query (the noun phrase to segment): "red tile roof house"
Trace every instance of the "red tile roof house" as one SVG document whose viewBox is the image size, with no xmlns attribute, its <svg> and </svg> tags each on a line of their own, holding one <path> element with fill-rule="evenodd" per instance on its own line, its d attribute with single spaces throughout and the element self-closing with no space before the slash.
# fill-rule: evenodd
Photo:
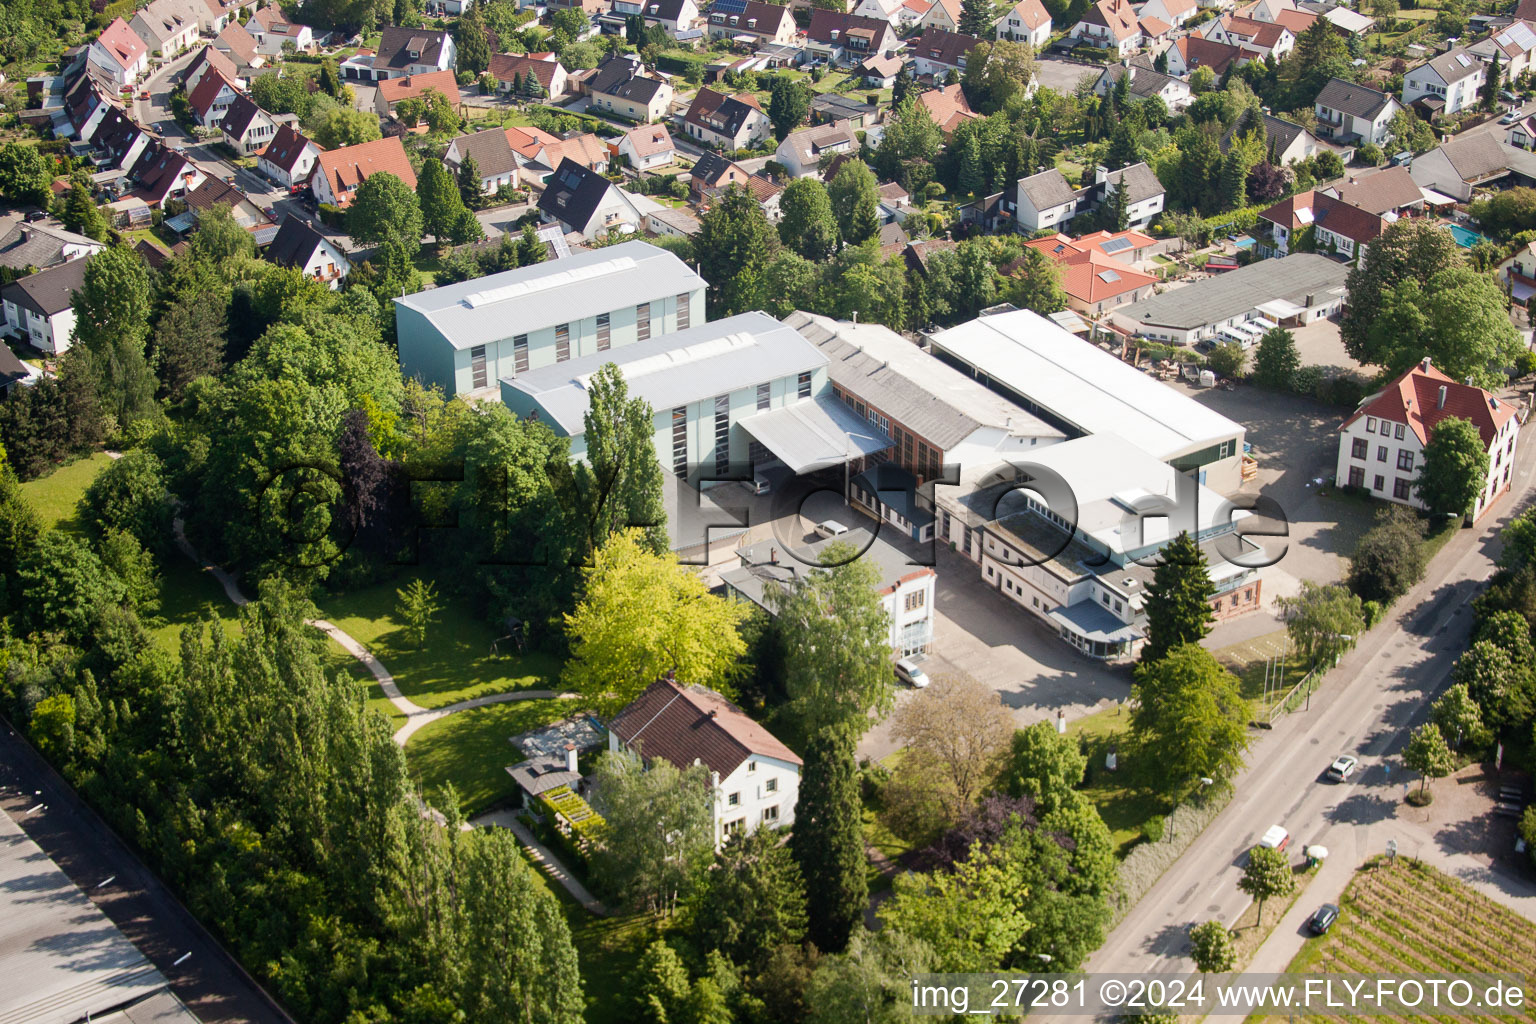
<svg viewBox="0 0 1536 1024">
<path fill-rule="evenodd" d="M 515 83 L 521 83 L 522 94 L 532 94 L 532 88 L 527 84 L 530 80 L 537 83 L 544 95 L 554 100 L 566 95 L 568 72 L 553 53 L 519 54 L 498 54 L 491 55 L 488 71 L 497 81 L 498 92 L 509 93 L 513 91 Z"/>
<path fill-rule="evenodd" d="M 1487 481 L 1468 514 L 1474 523 L 1510 486 L 1519 426 L 1518 408 L 1483 389 L 1453 380 L 1425 359 L 1375 395 L 1368 396 L 1340 427 L 1336 479 L 1339 484 L 1367 489 L 1372 496 L 1423 510 L 1424 506 L 1412 488 L 1423 465 L 1423 449 L 1437 424 L 1449 418 L 1467 419 L 1478 429 L 1488 456 Z"/>
<path fill-rule="evenodd" d="M 789 828 L 793 823 L 803 761 L 770 732 L 716 692 L 699 686 L 685 686 L 665 677 L 652 684 L 609 723 L 609 751 L 628 750 L 648 761 L 663 759 L 684 770 L 700 763 L 709 774 L 711 814 L 717 847 L 731 835 L 754 832 L 759 827 Z M 595 792 L 594 801 L 601 811 L 602 792 Z"/>
<path fill-rule="evenodd" d="M 194 118 L 205 128 L 215 127 L 223 118 L 225 113 L 239 94 L 235 84 L 217 70 L 210 70 L 201 76 L 196 87 L 188 93 L 188 101 Z"/>
<path fill-rule="evenodd" d="M 727 95 L 708 88 L 700 88 L 684 117 L 684 130 L 694 141 L 728 152 L 746 148 L 767 138 L 772 132 L 771 121 L 751 93 Z"/>
<path fill-rule="evenodd" d="M 408 98 L 419 97 L 429 90 L 434 90 L 444 95 L 456 111 L 460 108 L 462 100 L 454 71 L 447 70 L 380 80 L 377 84 L 375 99 L 376 112 L 381 118 L 391 116 L 400 102 Z"/>
<path fill-rule="evenodd" d="M 257 167 L 260 172 L 284 187 L 291 188 L 302 185 L 308 180 L 322 151 L 319 146 L 291 125 L 285 124 L 279 127 L 271 142 L 258 158 Z"/>
<path fill-rule="evenodd" d="M 90 45 L 88 51 L 88 60 L 100 68 L 118 85 L 132 85 L 146 72 L 148 60 L 148 47 L 122 18 L 118 17 L 107 26 Z"/>
<path fill-rule="evenodd" d="M 418 182 L 399 137 L 389 137 L 335 150 L 322 152 L 317 159 L 317 170 L 310 183 L 318 202 L 344 208 L 350 205 L 358 185 L 375 173 L 392 173 L 414 191 Z"/>
<path fill-rule="evenodd" d="M 1122 305 L 1151 297 L 1158 280 L 1156 276 L 1136 270 L 1110 253 L 1140 252 L 1155 242 L 1152 238 L 1133 231 L 1112 234 L 1103 231 L 1074 240 L 1063 234 L 1024 243 L 1050 257 L 1061 268 L 1061 281 L 1072 309 L 1095 316 Z"/>
<path fill-rule="evenodd" d="M 1282 255 L 1288 252 L 1296 232 L 1313 226 L 1315 250 L 1324 254 L 1335 253 L 1349 261 L 1364 256 L 1370 243 L 1384 230 L 1388 222 L 1384 218 L 1336 197 L 1320 192 L 1310 191 L 1292 196 L 1261 212 L 1258 219 L 1270 225 L 1276 251 Z"/>
</svg>

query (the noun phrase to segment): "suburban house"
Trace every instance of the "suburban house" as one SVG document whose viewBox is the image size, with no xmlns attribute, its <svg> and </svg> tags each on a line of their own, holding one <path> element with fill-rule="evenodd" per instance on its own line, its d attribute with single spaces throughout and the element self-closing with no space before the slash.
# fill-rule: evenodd
<svg viewBox="0 0 1536 1024">
<path fill-rule="evenodd" d="M 1219 80 L 1243 54 L 1239 47 L 1209 39 L 1190 33 L 1177 39 L 1166 51 L 1168 74 L 1187 79 L 1198 67 L 1210 67 Z"/>
<path fill-rule="evenodd" d="M 1487 457 L 1485 485 L 1468 512 L 1469 521 L 1476 521 L 1510 485 L 1519 426 L 1516 408 L 1487 390 L 1455 381 L 1433 365 L 1428 357 L 1372 396 L 1368 396 L 1340 427 L 1336 479 L 1339 484 L 1365 489 L 1371 496 L 1424 510 L 1425 506 L 1414 491 L 1414 482 L 1424 466 L 1424 448 L 1438 423 L 1451 418 L 1467 419 L 1479 430 Z"/>
<path fill-rule="evenodd" d="M 171 58 L 194 46 L 200 37 L 200 27 L 195 13 L 175 0 L 152 0 L 148 5 L 136 11 L 128 24 L 150 51 Z"/>
<path fill-rule="evenodd" d="M 1429 116 L 1453 115 L 1476 106 L 1479 100 L 1479 92 L 1486 78 L 1486 67 L 1464 47 L 1457 47 L 1409 70 L 1403 77 L 1403 104 L 1420 106 Z"/>
<path fill-rule="evenodd" d="M 952 71 L 963 75 L 968 53 L 981 43 L 977 38 L 937 28 L 928 28 L 918 38 L 908 41 L 908 51 L 912 59 L 914 74 L 918 76 L 932 75 L 941 80 Z"/>
<path fill-rule="evenodd" d="M 861 17 L 886 21 L 899 31 L 916 24 L 922 15 L 906 7 L 902 0 L 859 0 L 848 13 Z M 903 17 L 905 13 L 908 17 L 904 23 Z"/>
<path fill-rule="evenodd" d="M 1284 258 L 1262 260 L 1141 301 L 1113 312 L 1112 319 L 1126 331 L 1158 341 L 1188 344 L 1217 338 L 1223 329 L 1263 318 L 1282 326 L 1300 326 L 1333 316 L 1344 307 L 1348 266 L 1320 254 L 1294 252 Z M 1231 492 L 1237 483 L 1214 485 L 1224 492 Z"/>
<path fill-rule="evenodd" d="M 208 69 L 200 78 L 196 86 L 188 91 L 188 102 L 192 115 L 203 128 L 216 127 L 230 106 L 240 94 L 233 83 L 217 70 Z"/>
<path fill-rule="evenodd" d="M 258 156 L 257 165 L 258 171 L 283 186 L 291 189 L 307 182 L 322 149 L 292 125 L 284 124 L 279 126 L 267 148 Z"/>
<path fill-rule="evenodd" d="M 1070 186 L 1059 170 L 1052 168 L 1018 180 L 1016 184 L 1017 196 L 1015 203 L 1018 226 L 1028 234 L 1047 228 L 1056 228 L 1068 222 L 1078 212 L 1083 196 Z"/>
<path fill-rule="evenodd" d="M 230 58 L 211 44 L 202 47 L 182 75 L 182 84 L 189 97 L 194 93 L 203 76 L 211 71 L 216 71 L 237 88 L 245 87 L 245 81 L 239 76 L 238 69 Z"/>
<path fill-rule="evenodd" d="M 877 106 L 851 96 L 834 93 L 826 93 L 813 96 L 810 105 L 811 124 L 821 124 L 847 119 L 855 129 L 873 127 L 879 118 L 879 110 Z"/>
<path fill-rule="evenodd" d="M 1094 94 L 1105 96 L 1115 88 L 1121 78 L 1129 76 L 1128 93 L 1139 99 L 1159 98 L 1171 113 L 1181 112 L 1193 102 L 1194 95 L 1188 83 L 1170 75 L 1161 73 L 1153 69 L 1145 56 L 1140 56 L 1132 60 L 1107 67 L 1094 83 Z"/>
<path fill-rule="evenodd" d="M 631 168 L 642 171 L 673 164 L 676 158 L 676 148 L 670 132 L 663 125 L 643 125 L 627 131 L 621 138 L 616 148 L 617 154 L 626 158 Z"/>
<path fill-rule="evenodd" d="M 54 221 L 15 222 L 0 238 L 0 265 L 18 271 L 41 270 L 86 257 L 105 248 L 105 244 L 67 230 Z"/>
<path fill-rule="evenodd" d="M 772 134 L 772 124 L 752 93 L 727 95 L 708 88 L 700 88 L 683 118 L 684 130 L 689 137 L 699 143 L 729 152 L 752 147 Z"/>
<path fill-rule="evenodd" d="M 145 152 L 156 140 L 119 107 L 108 103 L 102 118 L 92 136 L 92 144 L 106 159 L 106 164 L 130 172 Z"/>
<path fill-rule="evenodd" d="M 194 224 L 201 216 L 217 207 L 226 207 L 235 223 L 248 231 L 255 232 L 265 228 L 272 228 L 275 235 L 275 226 L 260 207 L 237 188 L 215 177 L 207 177 L 185 196 L 187 215 Z M 180 218 L 169 218 L 166 223 L 170 224 Z"/>
<path fill-rule="evenodd" d="M 1363 257 L 1369 245 L 1387 226 L 1387 220 L 1329 194 L 1314 191 L 1296 194 L 1262 212 L 1259 218 L 1271 225 L 1277 252 L 1285 256 L 1289 247 L 1289 236 L 1310 224 L 1314 232 L 1314 246 L 1317 252 L 1325 253 L 1336 252 L 1347 260 Z"/>
<path fill-rule="evenodd" d="M 152 207 L 162 207 L 166 200 L 183 197 L 202 184 L 206 177 L 205 173 L 183 154 L 158 141 L 152 141 L 140 151 L 138 157 L 128 170 L 129 176 L 137 183 L 133 194 Z"/>
<path fill-rule="evenodd" d="M 1410 167 L 1410 175 L 1418 184 L 1461 202 L 1469 201 L 1475 189 L 1508 179 L 1509 185 L 1529 185 L 1536 181 L 1536 154 L 1500 141 L 1492 132 L 1468 132 L 1447 139 L 1436 149 L 1415 157 Z"/>
<path fill-rule="evenodd" d="M 1499 279 L 1509 293 L 1512 301 L 1520 306 L 1528 306 L 1532 295 L 1536 293 L 1536 241 L 1525 245 L 1499 265 L 1498 271 Z"/>
<path fill-rule="evenodd" d="M 910 555 L 876 536 L 871 544 L 860 552 L 860 559 L 875 566 L 880 576 L 875 588 L 888 622 L 887 642 L 893 656 L 905 657 L 927 653 L 932 646 L 937 573 L 929 566 L 913 565 Z M 737 548 L 738 566 L 720 571 L 720 580 L 728 597 L 757 606 L 772 619 L 776 611 L 768 595 L 771 587 L 791 589 L 802 575 L 812 571 L 821 552 L 833 541 L 820 540 L 806 545 L 791 555 L 776 538 Z M 878 515 L 873 493 L 850 486 L 851 495 L 861 510 Z M 859 475 L 861 480 L 903 473 L 897 466 L 889 462 L 877 464 Z M 933 515 L 925 513 L 931 537 Z M 879 481 L 883 492 L 896 489 L 884 487 L 885 480 Z"/>
<path fill-rule="evenodd" d="M 122 18 L 118 16 L 90 43 L 87 53 L 87 59 L 106 74 L 113 83 L 120 86 L 134 85 L 147 69 L 149 49 L 141 39 Z"/>
<path fill-rule="evenodd" d="M 663 759 L 684 770 L 701 763 L 709 772 L 712 829 L 717 848 L 734 835 L 749 834 L 760 828 L 787 828 L 793 824 L 803 761 L 763 727 L 715 691 L 666 678 L 656 681 L 609 723 L 609 749 L 626 749 L 648 760 Z M 601 810 L 601 792 L 593 794 Z"/>
<path fill-rule="evenodd" d="M 455 111 L 460 109 L 462 98 L 454 72 L 450 70 L 420 74 L 412 74 L 381 80 L 377 83 L 375 95 L 375 112 L 382 118 L 394 115 L 398 104 L 407 99 L 421 97 L 429 91 L 435 91 L 445 96 Z"/>
<path fill-rule="evenodd" d="M 359 68 L 359 76 L 378 80 L 453 70 L 456 63 L 456 45 L 450 32 L 406 27 L 388 26 L 382 29 L 381 41 L 365 76 Z"/>
<path fill-rule="evenodd" d="M 1255 59 L 1264 60 L 1270 58 L 1278 60 L 1295 47 L 1296 35 L 1279 22 L 1259 21 L 1228 14 L 1214 22 L 1206 37 L 1216 42 L 1238 47 L 1242 53 L 1239 64 Z"/>
<path fill-rule="evenodd" d="M 278 122 L 269 114 L 258 106 L 255 101 L 245 94 L 239 94 L 231 103 L 218 125 L 225 142 L 231 146 L 241 156 L 251 156 L 266 148 L 276 135 Z"/>
<path fill-rule="evenodd" d="M 949 32 L 959 32 L 962 15 L 962 0 L 933 0 L 917 23 L 923 30 L 932 29 Z"/>
<path fill-rule="evenodd" d="M 651 235 L 690 238 L 697 236 L 703 225 L 696 216 L 685 208 L 662 207 L 647 212 L 645 227 Z"/>
<path fill-rule="evenodd" d="M 496 127 L 470 135 L 457 137 L 449 143 L 442 160 L 445 167 L 456 176 L 466 158 L 473 160 L 479 179 L 482 194 L 494 194 L 503 187 L 514 188 L 518 186 L 518 161 L 505 128 Z"/>
<path fill-rule="evenodd" d="M 673 90 L 667 81 L 645 70 L 635 55 L 611 57 L 601 63 L 586 84 L 594 108 L 611 112 L 638 122 L 656 122 L 666 114 L 672 102 Z"/>
<path fill-rule="evenodd" d="M 498 54 L 491 55 L 489 72 L 497 81 L 499 92 L 510 93 L 520 88 L 523 94 L 530 94 L 534 91 L 530 82 L 537 83 L 538 88 L 547 98 L 556 99 L 563 97 L 567 90 L 568 73 L 553 53 L 523 54 Z"/>
<path fill-rule="evenodd" d="M 1336 143 L 1369 142 L 1381 145 L 1387 141 L 1391 118 L 1404 108 L 1393 96 L 1366 86 L 1331 78 L 1314 101 L 1318 136 Z"/>
<path fill-rule="evenodd" d="M 547 222 L 558 222 L 568 230 L 588 240 L 596 240 L 614 230 L 639 230 L 644 224 L 645 214 L 629 195 L 601 174 L 566 159 L 559 164 L 540 195 L 537 206 Z"/>
<path fill-rule="evenodd" d="M 1024 244 L 1047 255 L 1061 268 L 1061 283 L 1071 309 L 1094 317 L 1114 308 L 1150 297 L 1154 292 L 1158 277 L 1135 269 L 1130 264 L 1142 257 L 1130 256 L 1122 260 L 1119 255 L 1144 252 L 1155 240 L 1136 231 L 1113 233 L 1102 231 L 1076 239 L 1061 234 L 1048 238 L 1030 240 Z"/>
<path fill-rule="evenodd" d="M 1133 228 L 1145 226 L 1164 209 L 1165 190 L 1160 181 L 1146 163 L 1138 163 L 1110 173 L 1101 167 L 1095 171 L 1095 183 L 1102 187 L 1102 201 L 1108 202 L 1111 196 L 1123 186 L 1126 190 L 1128 225 Z"/>
<path fill-rule="evenodd" d="M 34 348 L 52 355 L 60 355 L 70 347 L 75 324 L 75 316 L 72 306 L 74 294 L 82 288 L 87 259 L 82 258 L 68 261 L 20 278 L 0 288 L 0 306 L 3 310 L 3 323 L 6 333 L 21 337 Z"/>
<path fill-rule="evenodd" d="M 1176 29 L 1183 27 L 1186 22 L 1196 14 L 1199 4 L 1194 0 L 1147 0 L 1138 13 L 1141 19 L 1156 18 Z"/>
<path fill-rule="evenodd" d="M 1424 192 L 1413 179 L 1408 168 L 1400 166 L 1350 172 L 1346 177 L 1317 187 L 1317 192 L 1334 196 L 1369 213 L 1384 217 L 1422 211 L 1427 203 Z"/>
<path fill-rule="evenodd" d="M 317 169 L 311 180 L 311 187 L 318 202 L 345 208 L 350 204 L 357 188 L 368 176 L 382 172 L 393 174 L 413 190 L 418 182 L 399 137 L 390 137 L 319 153 L 317 160 Z"/>
<path fill-rule="evenodd" d="M 918 94 L 916 102 L 926 109 L 947 139 L 960 124 L 968 120 L 980 119 L 982 115 L 972 111 L 960 85 L 956 84 Z"/>
<path fill-rule="evenodd" d="M 529 184 L 542 183 L 548 180 L 562 161 L 569 160 L 582 167 L 605 174 L 610 164 L 612 153 L 608 146 L 590 132 L 564 140 L 536 128 L 508 127 L 506 131 L 509 142 L 518 160 L 522 181 Z"/>
<path fill-rule="evenodd" d="M 1528 151 L 1536 149 L 1536 117 L 1528 116 L 1516 122 L 1509 130 L 1508 140 L 1511 145 Z"/>
<path fill-rule="evenodd" d="M 1468 51 L 1486 65 L 1491 65 L 1497 54 L 1501 69 L 1501 80 L 1508 81 L 1514 79 L 1532 66 L 1532 55 L 1536 48 L 1536 32 L 1531 24 L 1525 21 L 1515 21 L 1504 29 L 1496 30 L 1488 37 L 1467 47 Z"/>
<path fill-rule="evenodd" d="M 711 39 L 741 39 L 759 46 L 766 44 L 788 45 L 794 41 L 798 32 L 789 7 L 759 2 L 755 0 L 747 0 L 741 5 L 712 4 L 708 18 L 708 34 Z"/>
<path fill-rule="evenodd" d="M 401 372 L 454 396 L 498 386 L 498 380 L 641 342 L 705 321 L 705 280 L 670 252 L 637 240 L 425 291 L 395 300 Z"/>
<path fill-rule="evenodd" d="M 857 71 L 866 86 L 877 89 L 892 88 L 906 62 L 900 56 L 871 56 L 859 65 Z"/>
<path fill-rule="evenodd" d="M 237 21 L 231 20 L 220 32 L 213 42 L 214 47 L 227 55 L 230 60 L 240 67 L 258 68 L 265 65 L 267 59 L 258 52 L 258 47 L 254 39 L 246 29 Z"/>
<path fill-rule="evenodd" d="M 1039 49 L 1048 41 L 1051 33 L 1052 21 L 1041 0 L 1021 0 L 999 19 L 996 26 L 996 38 L 1019 42 L 1027 42 Z"/>
<path fill-rule="evenodd" d="M 859 63 L 871 56 L 887 54 L 895 49 L 900 41 L 889 20 L 863 17 L 819 8 L 813 9 L 806 36 L 805 51 L 813 56 L 824 58 L 834 64 L 851 65 Z"/>
<path fill-rule="evenodd" d="M 308 26 L 297 24 L 284 17 L 280 7 L 274 4 L 258 9 L 246 24 L 247 30 L 257 43 L 259 53 L 269 56 L 280 56 L 290 52 L 313 53 L 317 46 L 313 30 Z"/>
<path fill-rule="evenodd" d="M 1221 138 L 1219 146 L 1223 153 L 1228 151 L 1233 139 L 1254 129 L 1254 119 L 1261 119 L 1264 126 L 1268 157 L 1278 168 L 1309 158 L 1321 151 L 1338 152 L 1334 147 L 1322 141 L 1306 128 L 1258 110 L 1250 110 L 1240 117 Z M 1346 164 L 1353 152 L 1346 150 L 1340 155 Z"/>
<path fill-rule="evenodd" d="M 304 219 L 290 215 L 285 218 L 264 254 L 267 260 L 280 266 L 298 270 L 306 277 L 325 283 L 333 290 L 338 289 L 350 272 L 351 265 L 344 252 Z"/>
<path fill-rule="evenodd" d="M 791 132 L 778 146 L 775 152 L 775 159 L 784 166 L 792 177 L 806 177 L 820 172 L 822 162 L 840 153 L 855 154 L 859 151 L 859 142 L 850 124 L 845 121 L 811 127 Z"/>
<path fill-rule="evenodd" d="M 642 0 L 641 15 L 648 25 L 660 25 L 672 39 L 678 39 L 680 33 L 685 33 L 696 28 L 701 18 L 701 12 L 695 0 Z"/>
<path fill-rule="evenodd" d="M 1139 17 L 1138 24 L 1142 37 L 1141 45 L 1147 53 L 1157 54 L 1161 52 L 1171 44 L 1175 30 L 1172 26 L 1156 17 Z"/>
<path fill-rule="evenodd" d="M 732 185 L 746 186 L 752 175 L 745 167 L 720 154 L 706 153 L 695 164 L 690 173 L 690 201 L 697 205 L 701 205 Z"/>
<path fill-rule="evenodd" d="M 1113 51 L 1120 58 L 1128 56 L 1142 46 L 1142 33 L 1136 14 L 1128 0 L 1096 0 L 1071 31 L 1070 37 L 1082 44 Z"/>
</svg>

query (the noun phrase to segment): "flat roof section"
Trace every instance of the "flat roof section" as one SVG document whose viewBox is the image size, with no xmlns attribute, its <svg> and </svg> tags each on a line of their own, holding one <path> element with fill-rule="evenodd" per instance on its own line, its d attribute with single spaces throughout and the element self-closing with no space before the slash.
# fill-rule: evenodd
<svg viewBox="0 0 1536 1024">
<path fill-rule="evenodd" d="M 826 357 L 799 333 L 762 312 L 749 312 L 626 346 L 543 367 L 500 380 L 504 395 L 511 389 L 529 395 L 569 437 L 584 432 L 584 416 L 590 406 L 589 385 L 591 375 L 609 361 L 618 365 L 626 379 L 631 397 L 645 398 L 656 411 L 683 406 L 709 397 L 826 366 Z"/>
<path fill-rule="evenodd" d="M 23 1024 L 67 1024 L 104 1015 L 168 987 L 163 975 L 4 812 L 0 812 L 0 978 L 7 979 L 0 987 L 0 1021 Z"/>
<path fill-rule="evenodd" d="M 468 348 L 535 331 L 603 311 L 617 309 L 666 296 L 688 293 L 707 286 L 705 281 L 672 253 L 641 241 L 631 241 L 396 298 L 396 305 L 419 312 L 457 349 Z"/>
<path fill-rule="evenodd" d="M 1323 256 L 1310 253 L 1294 253 L 1283 258 L 1267 259 L 1157 295 L 1114 312 L 1124 322 L 1191 330 L 1238 316 L 1276 300 L 1312 306 L 1321 305 L 1323 297 L 1343 296 L 1349 267 Z"/>
<path fill-rule="evenodd" d="M 1138 447 L 1162 460 L 1244 436 L 1244 427 L 1176 391 L 1033 312 L 1021 310 L 981 317 L 931 336 L 932 346 L 1026 399 L 1041 410 L 1087 434 L 1110 434 L 1134 440 Z"/>
</svg>

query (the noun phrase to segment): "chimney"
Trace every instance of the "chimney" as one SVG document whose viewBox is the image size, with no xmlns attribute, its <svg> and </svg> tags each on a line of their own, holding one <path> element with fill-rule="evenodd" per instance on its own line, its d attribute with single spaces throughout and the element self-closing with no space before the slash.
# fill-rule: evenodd
<svg viewBox="0 0 1536 1024">
<path fill-rule="evenodd" d="M 1427 356 L 1423 358 L 1420 364 L 1421 370 L 1426 372 L 1432 367 L 1432 361 L 1431 357 Z"/>
<path fill-rule="evenodd" d="M 776 547 L 770 547 L 770 564 L 774 565 L 778 564 L 777 552 Z"/>
<path fill-rule="evenodd" d="M 669 682 L 675 682 L 675 670 L 669 668 L 665 675 L 665 679 Z"/>
<path fill-rule="evenodd" d="M 854 310 L 852 313 L 852 322 L 857 325 L 858 322 L 858 311 Z"/>
<path fill-rule="evenodd" d="M 717 717 L 717 709 L 711 708 L 708 713 L 708 717 L 713 720 Z"/>
<path fill-rule="evenodd" d="M 575 744 L 571 743 L 565 744 L 566 760 L 566 770 L 573 773 L 578 772 L 577 761 L 577 748 Z"/>
<path fill-rule="evenodd" d="M 1464 384 L 1469 387 L 1473 386 L 1474 382 L 1472 376 L 1467 376 L 1464 380 Z"/>
<path fill-rule="evenodd" d="M 1446 385 L 1441 385 L 1438 390 L 1437 408 L 1442 410 L 1445 406 L 1448 389 Z"/>
</svg>

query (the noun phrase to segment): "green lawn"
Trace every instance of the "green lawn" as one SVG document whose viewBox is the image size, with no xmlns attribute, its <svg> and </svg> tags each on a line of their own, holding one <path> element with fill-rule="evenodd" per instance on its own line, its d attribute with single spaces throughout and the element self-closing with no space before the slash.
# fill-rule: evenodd
<svg viewBox="0 0 1536 1024">
<path fill-rule="evenodd" d="M 159 617 L 163 623 L 150 629 L 155 645 L 172 654 L 179 652 L 181 629 L 202 619 L 215 618 L 231 631 L 239 629 L 237 608 L 227 597 L 215 579 L 177 549 L 162 558 Z"/>
<path fill-rule="evenodd" d="M 497 635 L 462 598 L 446 598 L 424 648 L 414 648 L 395 616 L 396 590 L 408 584 L 408 575 L 395 580 L 342 594 L 321 596 L 319 602 L 323 615 L 372 651 L 394 677 L 402 692 L 424 707 L 435 708 L 478 696 L 523 689 L 558 688 L 559 663 L 554 657 L 538 652 L 490 654 L 490 647 Z"/>
<path fill-rule="evenodd" d="M 63 466 L 48 475 L 21 484 L 22 491 L 46 526 L 78 533 L 81 528 L 76 518 L 76 505 L 97 474 L 112 460 L 105 453 L 98 453 L 88 458 L 81 459 Z"/>
<path fill-rule="evenodd" d="M 1068 736 L 1085 736 L 1089 745 L 1087 781 L 1081 790 L 1097 808 L 1110 831 L 1118 856 L 1123 857 L 1140 837 L 1142 825 L 1151 817 L 1168 812 L 1164 802 L 1152 794 L 1130 783 L 1122 755 L 1120 771 L 1111 773 L 1105 767 L 1105 755 L 1110 748 L 1119 746 L 1129 727 L 1129 716 L 1125 708 L 1116 706 L 1068 723 Z"/>
<path fill-rule="evenodd" d="M 517 788 L 504 768 L 523 759 L 521 754 L 509 743 L 511 737 L 569 715 L 578 709 L 574 701 L 534 700 L 493 704 L 454 713 L 425 726 L 411 738 L 405 750 L 410 769 L 430 801 L 444 784 L 451 783 L 458 792 L 466 817 L 476 815 L 513 796 Z"/>
</svg>

